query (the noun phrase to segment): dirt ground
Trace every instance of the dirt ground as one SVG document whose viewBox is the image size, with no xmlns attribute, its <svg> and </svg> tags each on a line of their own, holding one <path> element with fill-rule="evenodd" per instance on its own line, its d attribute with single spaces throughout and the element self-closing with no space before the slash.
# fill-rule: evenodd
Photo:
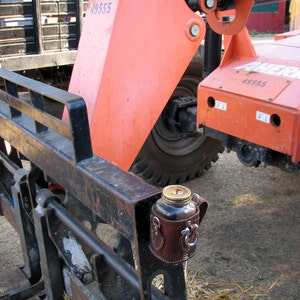
<svg viewBox="0 0 300 300">
<path fill-rule="evenodd" d="M 191 189 L 207 199 L 209 203 L 209 209 L 200 229 L 200 241 L 197 254 L 188 264 L 188 270 L 197 277 L 197 282 L 203 289 L 202 297 L 209 299 L 300 299 L 300 175 L 287 173 L 273 167 L 261 168 L 248 168 L 239 163 L 234 153 L 220 155 L 219 161 L 202 177 L 186 184 Z"/>
<path fill-rule="evenodd" d="M 186 183 L 189 188 L 207 199 L 209 203 L 209 208 L 200 229 L 200 240 L 197 253 L 188 263 L 189 284 L 191 288 L 189 294 L 191 299 L 300 299 L 300 175 L 287 173 L 273 167 L 261 168 L 247 168 L 239 163 L 234 153 L 223 153 L 216 164 L 200 178 Z M 22 258 L 17 235 L 4 218 L 0 216 L 0 271 L 22 265 Z"/>
</svg>

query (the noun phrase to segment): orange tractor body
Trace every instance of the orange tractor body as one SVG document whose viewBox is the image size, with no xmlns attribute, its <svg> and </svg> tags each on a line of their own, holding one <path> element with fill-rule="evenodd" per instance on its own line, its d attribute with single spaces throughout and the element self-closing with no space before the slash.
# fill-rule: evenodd
<svg viewBox="0 0 300 300">
<path fill-rule="evenodd" d="M 220 66 L 200 84 L 198 91 L 198 124 L 209 127 L 227 134 L 288 155 L 292 157 L 292 162 L 300 162 L 300 125 L 299 121 L 300 113 L 300 35 L 259 46 L 254 49 L 249 38 L 247 30 L 243 30 L 238 34 L 230 38 Z"/>
</svg>

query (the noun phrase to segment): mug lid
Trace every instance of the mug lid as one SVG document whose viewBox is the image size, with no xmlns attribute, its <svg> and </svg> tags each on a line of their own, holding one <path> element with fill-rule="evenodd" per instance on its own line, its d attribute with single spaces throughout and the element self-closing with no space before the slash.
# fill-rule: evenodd
<svg viewBox="0 0 300 300">
<path fill-rule="evenodd" d="M 184 186 L 180 185 L 169 185 L 164 188 L 162 192 L 162 197 L 168 202 L 170 202 L 176 205 L 183 205 L 188 203 L 191 199 L 191 190 L 188 188 Z"/>
</svg>

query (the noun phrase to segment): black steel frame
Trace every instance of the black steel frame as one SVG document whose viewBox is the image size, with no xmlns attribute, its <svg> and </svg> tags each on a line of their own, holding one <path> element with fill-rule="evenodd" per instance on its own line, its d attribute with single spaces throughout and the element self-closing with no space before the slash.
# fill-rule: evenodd
<svg viewBox="0 0 300 300">
<path fill-rule="evenodd" d="M 23 271 L 33 286 L 27 291 L 19 291 L 17 295 L 26 294 L 45 293 L 49 299 L 63 299 L 65 292 L 74 299 L 187 299 L 183 265 L 169 265 L 160 261 L 152 255 L 149 249 L 149 217 L 151 206 L 160 196 L 160 190 L 144 182 L 140 179 L 93 154 L 89 131 L 88 116 L 84 100 L 77 96 L 0 68 L 0 77 L 4 81 L 5 89 L 0 91 L 0 211 L 13 225 L 19 233 L 22 245 L 25 265 Z M 72 236 L 82 248 L 92 267 L 92 271 L 80 270 L 72 262 L 72 251 L 66 250 L 62 242 L 66 235 Z M 106 223 L 116 230 L 118 237 L 114 247 L 109 246 L 96 235 L 96 227 L 98 223 Z M 46 110 L 46 101 L 63 107 L 69 122 L 64 122 Z M 164 293 L 152 286 L 153 278 L 161 274 L 164 278 Z M 60 184 L 57 191 L 49 191 L 49 183 Z M 29 94 L 29 101 L 24 101 L 20 95 L 20 90 Z M 86 228 L 83 221 L 90 223 L 90 228 Z M 9 152 L 5 140 L 12 146 Z M 7 299 L 15 299 L 8 292 Z M 30 168 L 23 167 L 28 161 Z"/>
</svg>

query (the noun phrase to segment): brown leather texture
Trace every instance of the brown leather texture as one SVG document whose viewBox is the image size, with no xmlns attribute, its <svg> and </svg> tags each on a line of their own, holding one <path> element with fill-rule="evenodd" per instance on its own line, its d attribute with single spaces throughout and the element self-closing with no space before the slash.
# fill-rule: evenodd
<svg viewBox="0 0 300 300">
<path fill-rule="evenodd" d="M 150 232 L 150 250 L 154 255 L 165 263 L 178 264 L 187 260 L 195 254 L 197 242 L 197 231 L 200 220 L 200 211 L 198 206 L 195 214 L 187 219 L 177 220 L 170 220 L 156 214 L 155 210 L 152 209 L 151 217 Z"/>
</svg>

